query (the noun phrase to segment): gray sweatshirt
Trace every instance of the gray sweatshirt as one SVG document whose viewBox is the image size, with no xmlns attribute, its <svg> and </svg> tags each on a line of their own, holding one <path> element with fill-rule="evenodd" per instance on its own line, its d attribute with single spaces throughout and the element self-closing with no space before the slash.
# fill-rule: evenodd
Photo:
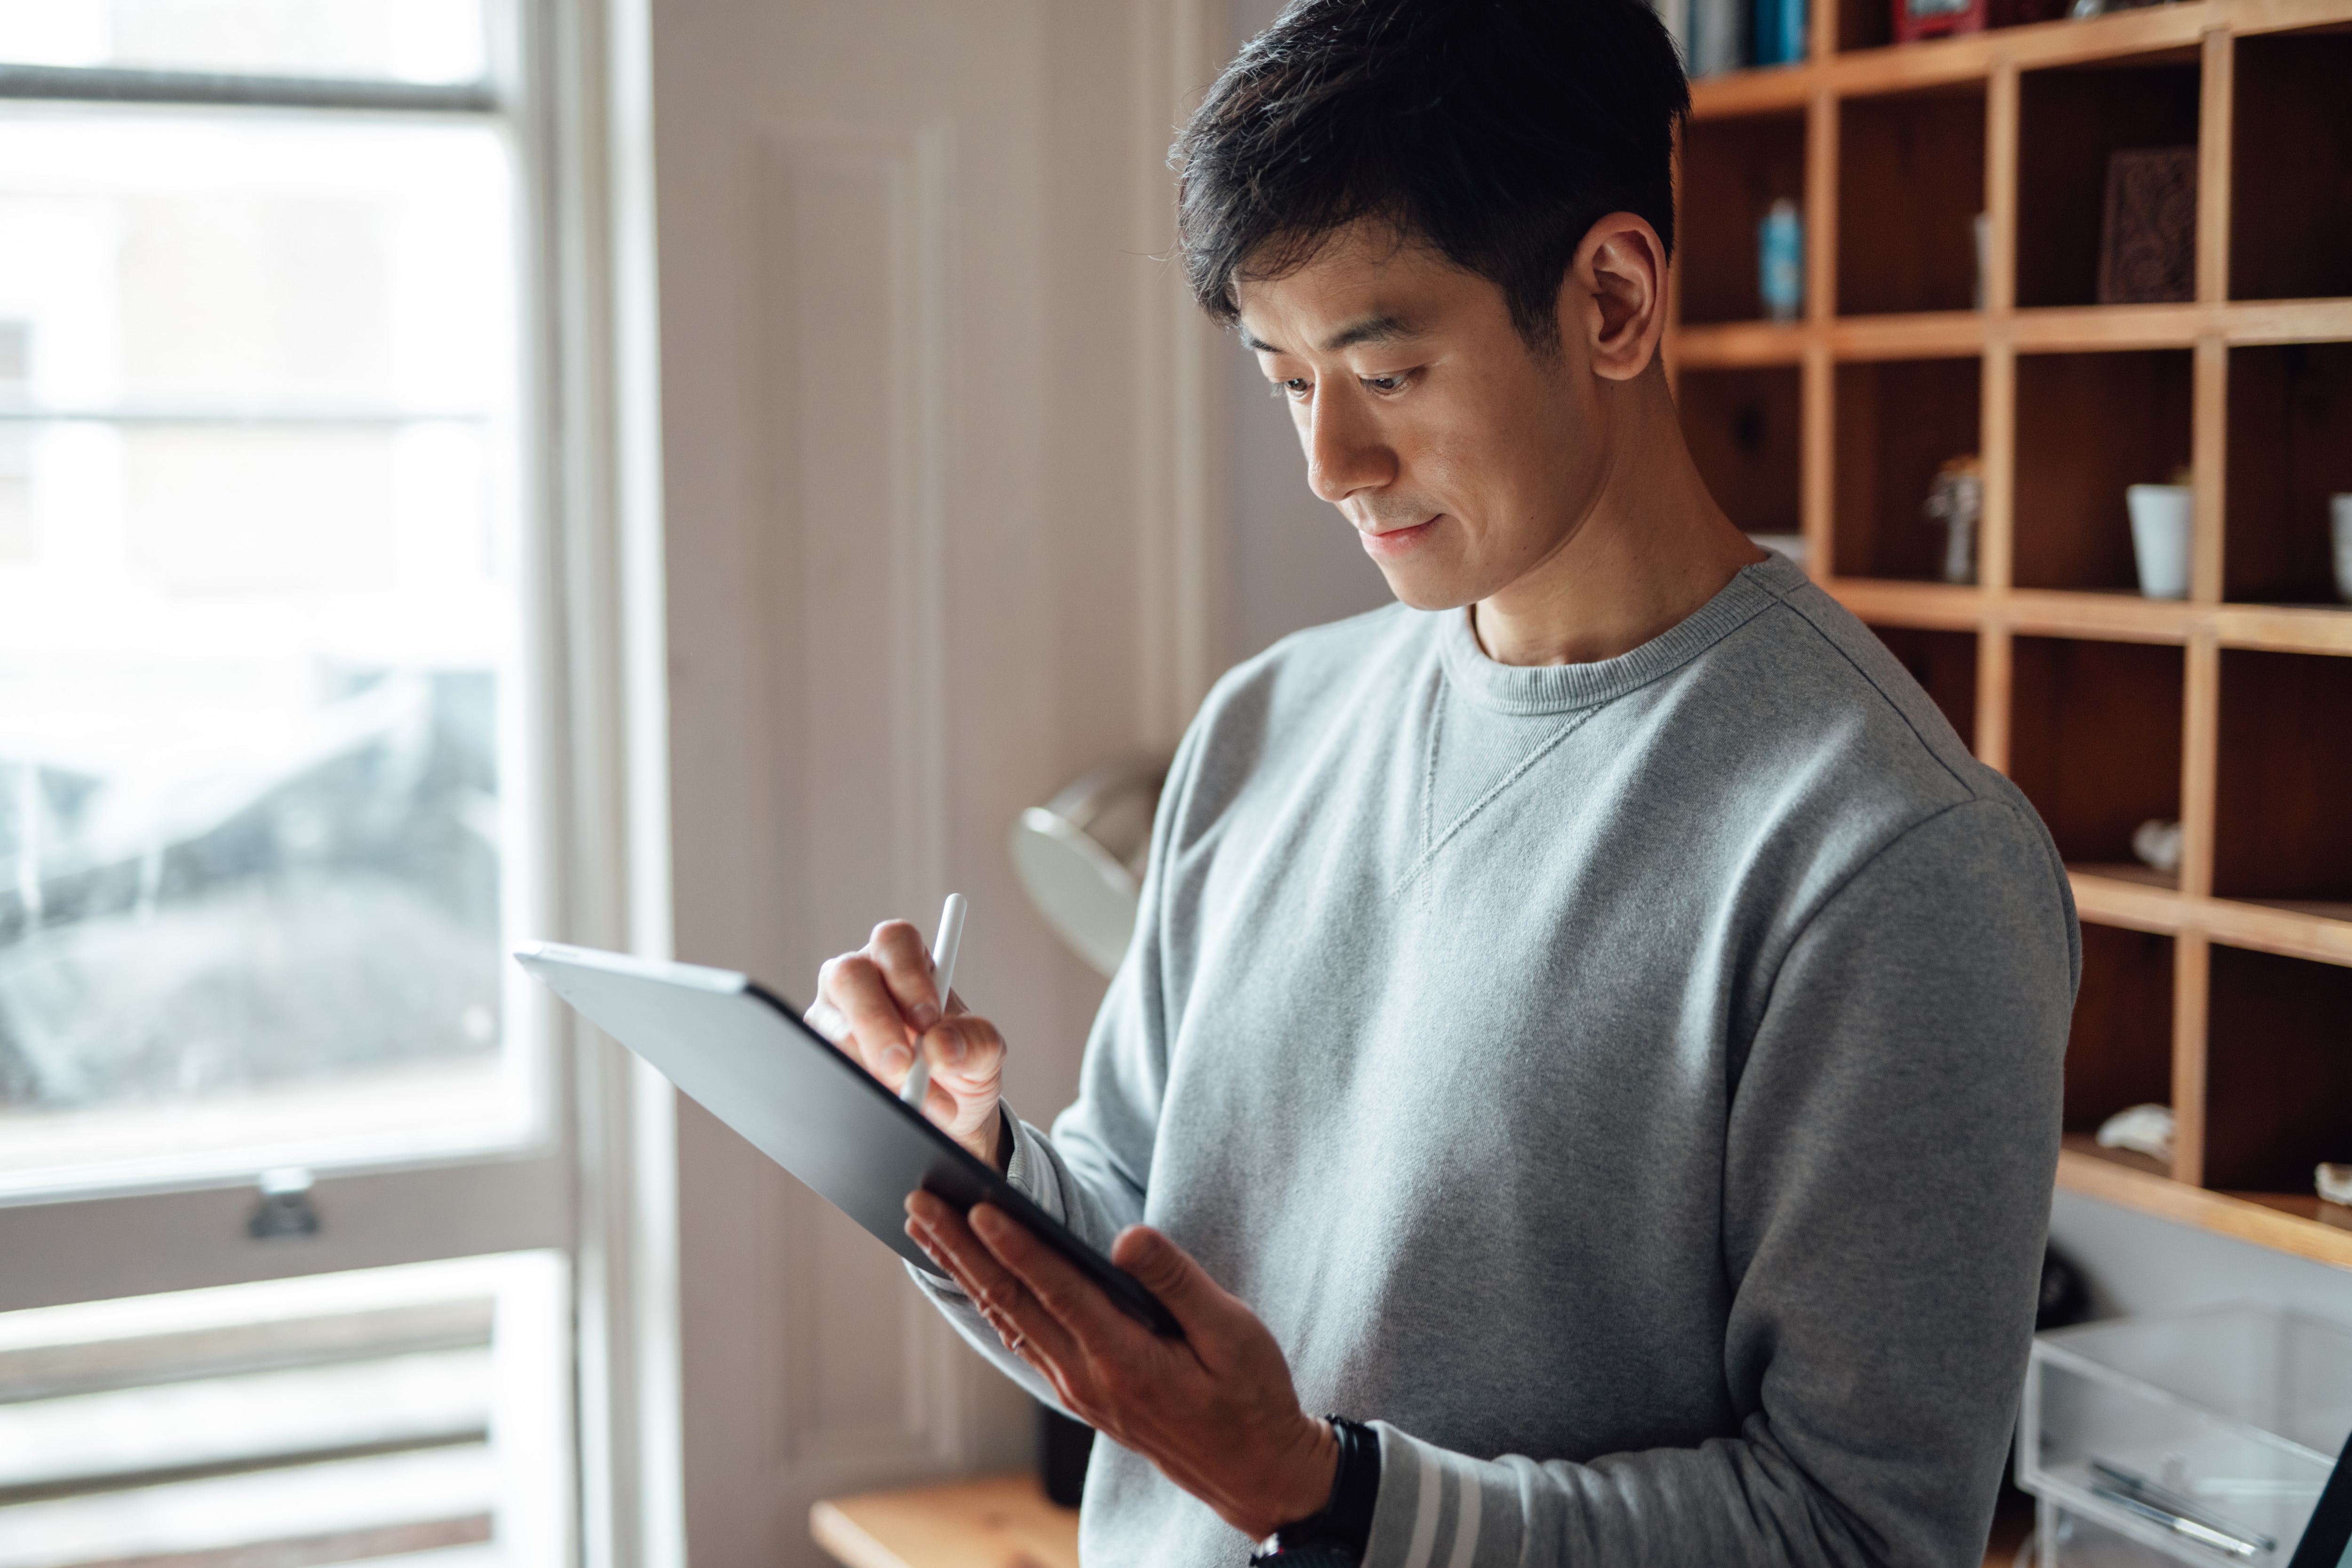
<svg viewBox="0 0 2352 1568">
<path fill-rule="evenodd" d="M 2022 1377 L 2058 1145 L 2061 1061 L 2080 959 L 2070 891 L 2052 843 L 2019 792 L 1979 763 L 1879 642 L 1785 559 L 1748 567 L 1691 618 L 1622 658 L 1580 666 L 1505 668 L 1480 652 L 1465 615 L 1389 609 L 1293 637 L 1221 680 L 1182 743 L 1159 809 L 1138 931 L 1088 1041 L 1079 1098 L 1046 1134 L 1017 1122 L 1013 1179 L 1097 1247 L 1137 1220 L 1160 1227 L 1263 1317 L 1287 1355 L 1305 1406 L 1377 1422 L 1384 1468 L 1367 1568 L 1979 1563 Z M 1250 1544 L 1139 1457 L 1098 1439 L 1081 1516 L 1084 1560 L 1105 1568 L 1232 1568 Z M 970 1340 L 1045 1397 L 951 1286 L 917 1275 Z"/>
</svg>

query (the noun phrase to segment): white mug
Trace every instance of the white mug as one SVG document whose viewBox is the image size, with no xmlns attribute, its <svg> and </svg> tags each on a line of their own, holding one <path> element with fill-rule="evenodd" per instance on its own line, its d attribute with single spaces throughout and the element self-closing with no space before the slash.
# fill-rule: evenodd
<svg viewBox="0 0 2352 1568">
<path fill-rule="evenodd" d="M 2182 599 L 2189 591 L 2192 502 L 2193 491 L 2188 486 L 2134 484 L 2126 491 L 2141 594 L 2154 599 Z"/>
<path fill-rule="evenodd" d="M 2352 493 L 2339 493 L 2331 497 L 2330 501 L 2335 579 L 2339 597 L 2348 604 L 2352 604 Z"/>
</svg>

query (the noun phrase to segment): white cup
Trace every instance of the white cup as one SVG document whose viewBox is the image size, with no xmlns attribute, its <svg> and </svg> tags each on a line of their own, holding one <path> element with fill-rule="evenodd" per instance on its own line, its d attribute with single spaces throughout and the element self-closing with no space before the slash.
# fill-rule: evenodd
<svg viewBox="0 0 2352 1568">
<path fill-rule="evenodd" d="M 2145 597 L 2159 599 L 2185 599 L 2189 591 L 2192 490 L 2187 486 L 2137 484 L 2127 487 L 2126 495 L 2140 589 Z"/>
<path fill-rule="evenodd" d="M 2348 604 L 2352 604 L 2352 493 L 2339 493 L 2331 497 L 2330 501 L 2335 579 L 2339 597 Z"/>
</svg>

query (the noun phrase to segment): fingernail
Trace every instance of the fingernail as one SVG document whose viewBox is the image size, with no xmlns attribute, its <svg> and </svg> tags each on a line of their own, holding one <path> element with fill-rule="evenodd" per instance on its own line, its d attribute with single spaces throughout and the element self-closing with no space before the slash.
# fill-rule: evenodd
<svg viewBox="0 0 2352 1568">
<path fill-rule="evenodd" d="M 914 1058 L 911 1050 L 903 1045 L 891 1045 L 884 1048 L 879 1054 L 879 1065 L 887 1071 L 900 1071 L 911 1066 Z"/>
<path fill-rule="evenodd" d="M 926 1003 L 915 1008 L 912 1016 L 912 1023 L 919 1031 L 926 1031 L 938 1023 L 941 1016 L 939 1007 Z"/>
</svg>

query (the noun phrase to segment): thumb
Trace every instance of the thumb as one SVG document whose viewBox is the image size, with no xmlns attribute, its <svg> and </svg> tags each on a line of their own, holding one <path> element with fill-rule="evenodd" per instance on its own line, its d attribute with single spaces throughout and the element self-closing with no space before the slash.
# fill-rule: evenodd
<svg viewBox="0 0 2352 1568">
<path fill-rule="evenodd" d="M 1203 1327 L 1226 1315 L 1235 1302 L 1191 1256 L 1158 1230 L 1139 1224 L 1127 1227 L 1114 1239 L 1110 1258 L 1161 1300 L 1191 1338 L 1196 1325 Z"/>
</svg>

